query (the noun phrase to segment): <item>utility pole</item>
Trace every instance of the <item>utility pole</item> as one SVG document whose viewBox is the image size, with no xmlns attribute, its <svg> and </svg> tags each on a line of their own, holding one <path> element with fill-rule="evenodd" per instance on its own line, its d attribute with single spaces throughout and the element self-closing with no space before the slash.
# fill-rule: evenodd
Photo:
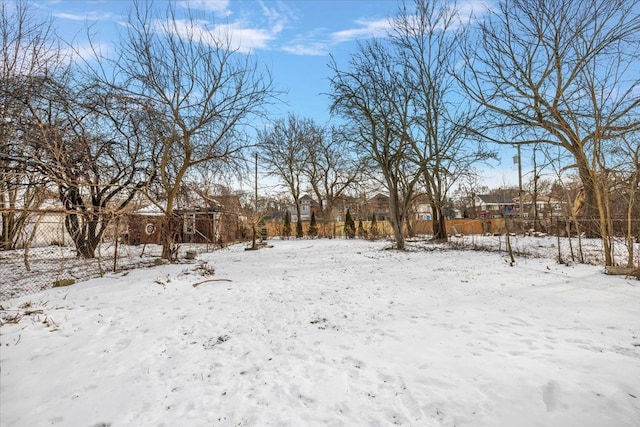
<svg viewBox="0 0 640 427">
<path fill-rule="evenodd" d="M 256 151 L 255 156 L 255 166 L 254 171 L 255 169 L 254 184 L 254 217 L 252 223 L 252 249 L 257 249 L 256 242 L 257 227 L 258 217 L 258 154 Z"/>
<path fill-rule="evenodd" d="M 519 179 L 519 216 L 522 220 L 523 216 L 523 195 L 522 172 L 521 149 L 520 144 L 517 144 L 518 171 Z"/>
<path fill-rule="evenodd" d="M 532 196 L 534 227 L 534 231 L 538 231 L 538 220 L 539 214 L 537 205 L 538 203 L 538 179 L 540 178 L 537 172 L 536 149 L 538 145 L 534 145 L 532 153 L 533 169 L 533 192 Z"/>
<path fill-rule="evenodd" d="M 256 212 L 257 214 L 258 208 L 258 154 L 256 151 L 255 156 L 255 175 L 254 186 L 255 206 Z"/>
</svg>

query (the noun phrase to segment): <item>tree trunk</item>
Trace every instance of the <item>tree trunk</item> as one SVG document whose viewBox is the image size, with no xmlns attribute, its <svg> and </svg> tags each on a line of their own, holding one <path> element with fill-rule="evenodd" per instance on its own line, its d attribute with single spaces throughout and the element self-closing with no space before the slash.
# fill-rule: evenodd
<svg viewBox="0 0 640 427">
<path fill-rule="evenodd" d="M 91 248 L 86 236 L 86 229 L 82 225 L 77 214 L 71 214 L 67 213 L 65 221 L 65 226 L 74 243 L 76 250 L 78 256 L 87 259 L 91 259 L 95 258 L 95 247 Z"/>
<path fill-rule="evenodd" d="M 536 149 L 537 145 L 536 144 L 533 148 L 532 163 L 533 161 L 533 187 L 532 198 L 533 220 L 533 231 L 541 231 L 540 222 L 539 215 L 540 215 L 537 204 L 538 200 L 538 178 L 539 180 L 537 165 Z M 521 217 L 522 225 L 524 226 L 524 217 L 521 213 Z M 527 232 L 526 228 L 523 226 L 523 231 Z"/>
<path fill-rule="evenodd" d="M 579 161 L 578 164 L 578 169 L 579 175 L 583 188 L 583 195 L 584 199 L 579 212 L 573 212 L 577 217 L 581 217 L 585 220 L 583 230 L 587 237 L 600 237 L 596 221 L 599 216 L 597 199 L 596 194 L 596 184 L 592 174 L 592 172 L 588 165 L 581 166 Z"/>
<path fill-rule="evenodd" d="M 446 228 L 446 221 L 443 208 L 440 204 L 436 203 L 432 203 L 433 218 L 432 222 L 433 236 L 433 241 L 446 241 L 448 238 L 448 234 Z"/>
<path fill-rule="evenodd" d="M 506 246 L 510 261 L 509 265 L 513 267 L 515 264 L 515 260 L 512 247 L 511 244 L 510 235 L 511 233 L 509 223 L 510 220 L 506 217 L 504 223 L 505 224 L 506 232 Z"/>
<path fill-rule="evenodd" d="M 78 256 L 87 259 L 91 259 L 95 258 L 95 252 L 102 238 L 102 231 L 97 231 L 100 225 L 100 230 L 104 230 L 109 222 L 109 218 L 95 218 L 95 214 L 88 214 L 94 218 L 88 218 L 84 215 L 73 213 L 66 213 L 65 222 L 65 228 L 73 240 Z"/>
<path fill-rule="evenodd" d="M 12 231 L 13 228 L 12 225 L 14 222 L 15 212 L 2 212 L 2 228 L 0 246 L 0 250 L 7 250 L 14 249 L 15 241 Z"/>
<path fill-rule="evenodd" d="M 587 237 L 601 237 L 605 259 L 605 265 L 610 266 L 613 262 L 611 240 L 610 217 L 606 209 L 604 197 L 608 197 L 606 188 L 602 187 L 597 177 L 597 171 L 590 168 L 586 161 L 578 157 L 578 164 L 579 174 L 583 187 L 584 195 L 585 199 L 581 216 L 586 220 L 586 226 L 584 229 Z"/>
<path fill-rule="evenodd" d="M 636 194 L 638 190 L 638 176 L 640 173 L 640 165 L 636 165 L 636 170 L 631 180 L 629 201 L 627 211 L 627 248 L 628 252 L 627 267 L 632 268 L 634 265 L 634 249 L 633 226 L 633 209 L 635 204 L 635 200 Z"/>
<path fill-rule="evenodd" d="M 301 211 L 300 204 L 296 203 L 297 220 L 296 225 L 296 238 L 302 238 L 303 236 L 303 229 L 302 224 Z"/>
<path fill-rule="evenodd" d="M 399 201 L 399 197 L 396 191 L 390 191 L 390 200 L 389 198 L 390 206 L 390 221 L 396 242 L 396 249 L 401 250 L 405 250 L 405 242 L 403 226 L 404 226 L 404 216 Z"/>
<path fill-rule="evenodd" d="M 411 238 L 415 237 L 416 233 L 415 231 L 414 222 L 413 218 L 407 218 L 405 222 L 406 222 L 406 227 L 407 233 L 406 233 L 409 238 Z"/>
<path fill-rule="evenodd" d="M 325 206 L 323 214 L 324 221 L 325 237 L 331 238 L 335 238 L 335 222 L 333 212 L 333 203 L 329 200 Z M 327 224 L 334 224 L 330 227 L 327 227 Z M 329 230 L 327 233 L 327 229 Z"/>
<path fill-rule="evenodd" d="M 177 258 L 178 244 L 180 241 L 180 229 L 181 223 L 178 217 L 172 214 L 166 214 L 164 223 L 161 230 L 161 235 L 162 253 L 161 258 L 171 261 L 175 261 Z"/>
</svg>

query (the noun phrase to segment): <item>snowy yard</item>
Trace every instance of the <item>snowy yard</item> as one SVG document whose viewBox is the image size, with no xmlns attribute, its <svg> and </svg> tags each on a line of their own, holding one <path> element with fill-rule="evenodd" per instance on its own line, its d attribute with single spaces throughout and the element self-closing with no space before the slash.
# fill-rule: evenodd
<svg viewBox="0 0 640 427">
<path fill-rule="evenodd" d="M 3 317 L 16 319 L 1 326 L 0 425 L 5 426 L 267 426 L 595 426 L 640 426 L 640 280 L 603 275 L 603 267 L 584 265 L 558 265 L 553 258 L 521 258 L 511 268 L 500 253 L 431 249 L 427 243 L 412 243 L 410 252 L 384 250 L 388 243 L 337 239 L 331 240 L 272 241 L 273 247 L 249 252 L 240 245 L 200 256 L 194 263 L 139 269 L 1 302 Z"/>
</svg>

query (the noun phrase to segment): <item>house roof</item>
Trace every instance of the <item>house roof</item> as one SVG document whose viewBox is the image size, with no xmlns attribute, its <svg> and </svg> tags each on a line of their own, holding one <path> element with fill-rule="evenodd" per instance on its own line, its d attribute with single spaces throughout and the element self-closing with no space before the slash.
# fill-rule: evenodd
<svg viewBox="0 0 640 427">
<path fill-rule="evenodd" d="M 132 213 L 136 215 L 153 216 L 160 216 L 164 215 L 163 211 L 157 206 L 152 204 L 153 205 L 146 206 L 137 210 Z"/>
<path fill-rule="evenodd" d="M 555 198 L 548 196 L 538 195 L 536 198 L 537 203 L 561 203 L 561 201 Z M 522 199 L 524 203 L 530 203 L 534 200 L 533 199 L 532 195 L 528 194 L 524 194 Z M 514 202 L 518 203 L 520 199 L 519 197 L 515 197 Z"/>
<path fill-rule="evenodd" d="M 503 205 L 514 205 L 515 203 L 512 197 L 504 194 L 488 194 L 484 195 L 476 195 L 482 202 L 486 204 Z"/>
<path fill-rule="evenodd" d="M 371 197 L 368 201 L 368 203 L 375 202 L 380 202 L 384 203 L 388 202 L 389 198 L 389 196 L 383 193 L 377 193 L 375 196 Z"/>
<path fill-rule="evenodd" d="M 413 203 L 417 205 L 424 204 L 430 204 L 431 202 L 431 200 L 429 196 L 425 194 L 420 194 L 413 198 Z"/>
<path fill-rule="evenodd" d="M 320 204 L 307 194 L 306 194 L 299 198 L 300 203 L 301 202 L 307 202 L 312 206 L 320 206 Z"/>
</svg>

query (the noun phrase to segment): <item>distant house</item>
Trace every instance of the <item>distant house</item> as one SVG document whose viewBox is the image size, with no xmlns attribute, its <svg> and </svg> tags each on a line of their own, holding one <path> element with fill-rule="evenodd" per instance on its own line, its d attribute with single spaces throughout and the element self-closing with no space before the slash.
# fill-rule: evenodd
<svg viewBox="0 0 640 427">
<path fill-rule="evenodd" d="M 425 195 L 419 195 L 413 202 L 413 215 L 416 220 L 431 220 L 433 217 L 433 212 L 429 197 Z"/>
<path fill-rule="evenodd" d="M 172 231 L 174 240 L 181 243 L 207 243 L 224 245 L 242 238 L 242 232 L 241 215 L 237 212 L 229 210 L 214 197 L 198 193 L 191 194 L 187 200 L 190 205 L 184 206 L 184 199 L 180 200 L 180 206 L 174 210 L 174 214 L 170 224 L 161 209 L 153 205 L 136 211 L 129 217 L 129 227 L 128 240 L 131 245 L 151 243 L 160 244 L 164 227 L 170 227 Z M 224 196 L 230 206 L 235 207 L 233 196 Z M 238 206 L 240 201 L 236 201 Z"/>
<path fill-rule="evenodd" d="M 52 245 L 63 246 L 73 245 L 73 241 L 66 229 L 65 224 L 65 216 L 64 207 L 58 198 L 52 197 L 48 197 L 39 205 L 37 211 L 30 214 L 23 231 L 18 238 L 17 247 L 23 247 L 28 243 L 32 247 L 40 247 Z"/>
<path fill-rule="evenodd" d="M 312 212 L 315 212 L 317 217 L 320 210 L 320 203 L 313 199 L 309 195 L 305 194 L 299 200 L 301 221 L 309 221 L 311 218 Z M 296 207 L 295 206 L 291 208 L 291 222 L 298 222 L 298 219 Z"/>
<path fill-rule="evenodd" d="M 508 194 L 487 194 L 483 195 L 476 195 L 475 204 L 477 211 L 478 218 L 484 219 L 497 218 L 514 215 L 516 204 L 513 198 Z"/>
<path fill-rule="evenodd" d="M 368 215 L 367 216 L 375 215 L 377 221 L 383 221 L 388 219 L 390 212 L 390 201 L 389 196 L 381 193 L 379 193 L 367 200 L 366 204 L 365 209 Z"/>
<path fill-rule="evenodd" d="M 339 222 L 344 221 L 348 209 L 352 215 L 359 219 L 367 219 L 367 214 L 364 210 L 362 199 L 355 197 L 343 194 L 334 201 L 333 210 L 333 219 Z"/>
<path fill-rule="evenodd" d="M 227 212 L 233 212 L 238 213 L 242 212 L 242 208 L 240 198 L 240 196 L 231 194 L 226 194 L 222 195 L 215 195 L 210 198 L 215 201 L 221 209 Z"/>
<path fill-rule="evenodd" d="M 129 217 L 128 226 L 128 243 L 132 245 L 145 244 L 160 244 L 161 232 L 165 220 L 165 216 L 161 209 L 154 205 L 150 205 L 134 211 Z"/>
<path fill-rule="evenodd" d="M 552 197 L 547 196 L 537 195 L 535 204 L 539 219 L 554 217 L 559 217 L 563 215 L 563 207 L 566 203 Z M 533 198 L 531 194 L 525 194 L 522 199 L 523 203 L 523 218 L 533 218 L 534 214 L 534 209 Z M 520 204 L 520 198 L 515 196 L 514 201 L 517 208 Z"/>
</svg>

